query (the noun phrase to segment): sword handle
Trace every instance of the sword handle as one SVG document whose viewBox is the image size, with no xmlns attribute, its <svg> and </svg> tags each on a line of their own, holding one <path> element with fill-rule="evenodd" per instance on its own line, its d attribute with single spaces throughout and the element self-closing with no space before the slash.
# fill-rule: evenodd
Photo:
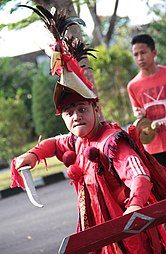
<svg viewBox="0 0 166 254">
<path fill-rule="evenodd" d="M 23 170 L 28 170 L 26 169 L 30 170 L 31 168 L 31 166 L 27 165 L 23 166 L 17 170 L 21 171 L 20 172 Z"/>
</svg>

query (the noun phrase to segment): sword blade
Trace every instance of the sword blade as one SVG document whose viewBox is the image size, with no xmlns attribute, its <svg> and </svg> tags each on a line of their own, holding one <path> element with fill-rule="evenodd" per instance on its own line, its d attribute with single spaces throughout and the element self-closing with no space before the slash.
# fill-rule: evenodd
<svg viewBox="0 0 166 254">
<path fill-rule="evenodd" d="M 117 242 L 131 236 L 141 232 L 149 228 L 162 224 L 166 222 L 166 199 L 164 200 L 148 206 L 137 211 L 108 221 L 104 223 L 90 228 L 84 231 L 65 237 L 62 242 L 58 254 L 82 254 L 99 249 L 112 243 Z"/>
<path fill-rule="evenodd" d="M 42 205 L 38 196 L 34 185 L 32 176 L 30 171 L 31 167 L 29 166 L 23 166 L 25 167 L 21 167 L 19 170 L 21 173 L 24 183 L 26 192 L 31 203 L 35 206 L 41 208 L 44 206 L 43 203 Z"/>
</svg>

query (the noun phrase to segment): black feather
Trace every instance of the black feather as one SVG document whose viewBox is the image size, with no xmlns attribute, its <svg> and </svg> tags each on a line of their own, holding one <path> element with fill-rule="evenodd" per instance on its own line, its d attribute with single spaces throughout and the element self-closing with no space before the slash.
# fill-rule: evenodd
<svg viewBox="0 0 166 254">
<path fill-rule="evenodd" d="M 68 28 L 73 25 L 81 25 L 85 26 L 85 22 L 81 19 L 78 17 L 68 17 L 66 11 L 64 10 L 56 10 L 54 14 L 53 14 L 41 5 L 37 5 L 36 8 L 26 5 L 17 5 L 20 7 L 25 7 L 30 9 L 36 13 L 44 22 L 47 28 L 53 35 L 55 39 L 60 40 L 58 39 L 63 39 L 65 35 Z"/>
<path fill-rule="evenodd" d="M 66 43 L 68 50 L 70 53 L 78 62 L 86 58 L 87 58 L 88 55 L 93 57 L 96 58 L 92 53 L 92 52 L 97 51 L 91 48 L 87 48 L 85 44 L 78 39 L 73 37 L 73 36 L 69 37 L 65 37 L 67 31 L 70 26 L 75 25 L 81 25 L 86 26 L 85 22 L 80 18 L 75 16 L 69 17 L 68 18 L 67 13 L 65 9 L 59 10 L 55 10 L 54 14 L 53 14 L 41 5 L 37 5 L 36 8 L 26 5 L 19 5 L 19 7 L 25 7 L 30 9 L 36 13 L 42 20 L 45 24 L 47 28 L 52 34 L 56 40 L 62 40 Z"/>
<path fill-rule="evenodd" d="M 39 9 L 42 14 L 46 17 L 47 17 L 48 20 L 53 19 L 53 14 L 52 16 L 51 11 L 50 13 L 47 9 L 40 5 L 37 5 L 36 8 Z"/>
<path fill-rule="evenodd" d="M 45 17 L 43 14 L 33 7 L 26 5 L 18 5 L 18 7 L 25 7 L 30 9 L 35 12 L 38 16 L 40 16 L 41 19 L 45 22 L 46 22 Z"/>
<path fill-rule="evenodd" d="M 67 30 L 70 26 L 75 25 L 81 24 L 80 21 L 81 19 L 78 18 L 79 20 L 74 19 L 76 20 L 72 20 L 71 16 L 70 18 L 66 19 L 64 23 L 63 30 L 62 28 L 61 32 L 62 37 L 63 39 Z"/>
<path fill-rule="evenodd" d="M 97 58 L 91 53 L 89 52 L 92 51 L 96 51 L 96 50 L 89 48 L 87 48 L 85 44 L 78 39 L 73 37 L 74 36 L 70 37 L 64 39 L 68 47 L 68 49 L 71 54 L 78 62 L 88 57 L 86 56 L 89 55 L 95 58 Z"/>
</svg>

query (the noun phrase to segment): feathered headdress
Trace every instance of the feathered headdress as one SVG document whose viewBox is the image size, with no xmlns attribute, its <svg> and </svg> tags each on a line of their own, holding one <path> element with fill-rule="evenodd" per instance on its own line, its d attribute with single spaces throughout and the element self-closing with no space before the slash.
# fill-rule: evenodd
<svg viewBox="0 0 166 254">
<path fill-rule="evenodd" d="M 61 98 L 61 94 L 64 89 L 70 89 L 81 95 L 84 98 L 97 100 L 97 96 L 93 93 L 93 84 L 88 80 L 84 74 L 86 66 L 80 66 L 79 63 L 82 59 L 86 58 L 88 54 L 89 55 L 95 57 L 91 52 L 95 51 L 94 49 L 88 48 L 79 39 L 72 36 L 67 36 L 67 31 L 70 26 L 75 25 L 81 25 L 85 26 L 85 22 L 81 18 L 75 17 L 67 17 L 66 10 L 56 10 L 54 7 L 54 11 L 49 11 L 43 7 L 39 5 L 36 6 L 36 8 L 26 5 L 18 5 L 21 7 L 25 7 L 30 9 L 34 11 L 41 19 L 45 24 L 46 28 L 48 29 L 55 39 L 55 43 L 51 47 L 51 75 L 59 75 L 60 79 L 55 88 L 54 95 L 54 101 L 57 108 Z"/>
</svg>

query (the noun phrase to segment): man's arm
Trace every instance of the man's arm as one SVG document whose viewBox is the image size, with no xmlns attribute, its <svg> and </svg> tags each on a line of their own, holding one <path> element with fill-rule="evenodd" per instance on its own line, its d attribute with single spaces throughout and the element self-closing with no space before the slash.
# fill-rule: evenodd
<svg viewBox="0 0 166 254">
<path fill-rule="evenodd" d="M 143 162 L 136 152 L 132 149 L 126 141 L 122 140 L 118 142 L 117 152 L 114 159 L 114 166 L 118 174 L 125 184 L 126 186 L 130 188 L 130 194 L 127 200 L 126 201 L 126 205 L 127 211 L 126 209 L 125 214 L 139 209 L 144 207 L 146 204 L 150 195 L 152 187 L 153 186 L 150 180 L 150 174 L 147 168 L 143 163 Z"/>
<path fill-rule="evenodd" d="M 34 168 L 37 162 L 39 163 L 43 159 L 51 157 L 55 155 L 55 138 L 50 138 L 42 141 L 34 147 L 25 153 L 16 158 L 16 169 L 18 169 L 23 166 L 29 165 L 32 168 Z"/>
<path fill-rule="evenodd" d="M 133 112 L 134 116 L 138 119 L 140 119 L 146 116 L 146 112 L 144 108 L 138 107 L 133 107 Z"/>
<path fill-rule="evenodd" d="M 127 203 L 127 208 L 125 212 L 124 211 L 124 215 L 135 211 L 140 209 L 143 208 L 147 201 L 150 195 L 151 190 L 153 185 L 152 184 L 150 181 L 150 179 L 148 176 L 140 175 L 133 179 L 132 184 L 130 188 L 130 196 Z"/>
<path fill-rule="evenodd" d="M 134 116 L 138 119 L 140 119 L 144 117 L 145 117 L 146 113 L 145 109 L 141 107 L 140 103 L 137 100 L 137 98 L 133 90 L 132 86 L 133 84 L 131 85 L 129 82 L 127 89 L 129 97 L 133 112 Z"/>
</svg>

